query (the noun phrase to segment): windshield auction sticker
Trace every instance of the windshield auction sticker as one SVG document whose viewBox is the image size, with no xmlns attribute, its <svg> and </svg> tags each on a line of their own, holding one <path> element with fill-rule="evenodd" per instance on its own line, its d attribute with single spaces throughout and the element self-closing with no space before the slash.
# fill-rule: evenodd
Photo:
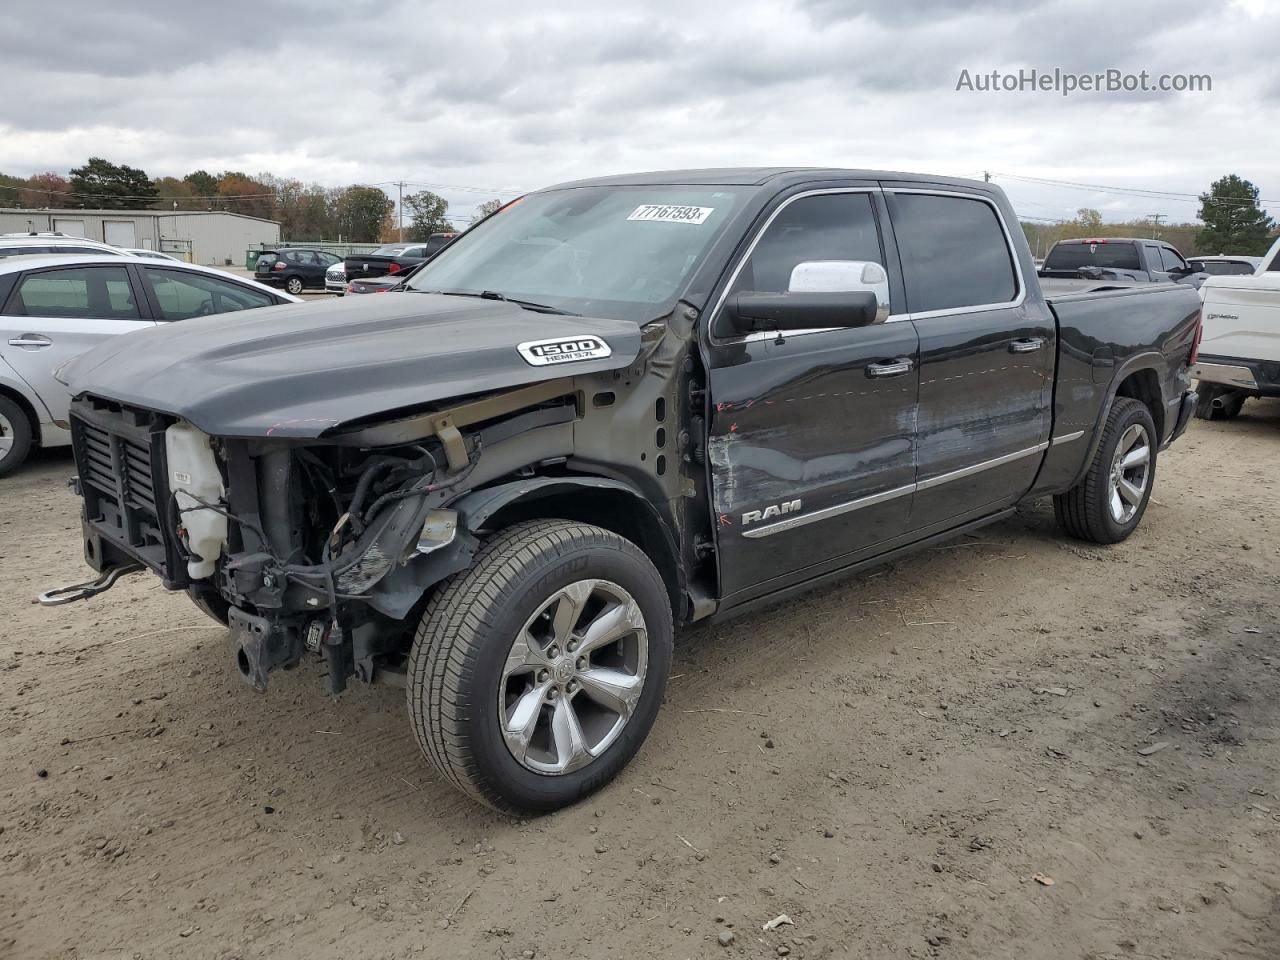
<svg viewBox="0 0 1280 960">
<path fill-rule="evenodd" d="M 628 217 L 627 221 L 636 221 L 682 223 L 702 225 L 713 212 L 714 208 L 697 206 L 679 205 L 648 204 L 637 207 Z"/>
</svg>

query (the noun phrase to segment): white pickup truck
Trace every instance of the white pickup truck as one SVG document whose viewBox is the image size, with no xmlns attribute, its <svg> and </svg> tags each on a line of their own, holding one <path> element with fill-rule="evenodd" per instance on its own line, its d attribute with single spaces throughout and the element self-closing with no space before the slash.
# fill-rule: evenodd
<svg viewBox="0 0 1280 960">
<path fill-rule="evenodd" d="M 1203 329 L 1199 361 L 1193 372 L 1200 384 L 1196 415 L 1204 420 L 1228 419 L 1237 415 L 1249 397 L 1280 396 L 1280 241 L 1278 237 L 1253 275 L 1211 276 L 1200 289 L 1203 302 Z"/>
</svg>

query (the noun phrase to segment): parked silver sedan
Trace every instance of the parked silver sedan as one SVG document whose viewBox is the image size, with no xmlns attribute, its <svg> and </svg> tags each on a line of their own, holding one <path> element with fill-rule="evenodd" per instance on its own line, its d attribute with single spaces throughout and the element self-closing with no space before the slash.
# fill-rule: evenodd
<svg viewBox="0 0 1280 960">
<path fill-rule="evenodd" d="M 213 269 L 178 262 L 142 260 L 134 257 L 95 253 L 23 255 L 0 258 L 0 477 L 10 473 L 25 460 L 33 446 L 54 447 L 71 443 L 67 427 L 68 389 L 53 376 L 56 368 L 111 337 L 189 318 L 301 301 L 287 293 Z"/>
</svg>

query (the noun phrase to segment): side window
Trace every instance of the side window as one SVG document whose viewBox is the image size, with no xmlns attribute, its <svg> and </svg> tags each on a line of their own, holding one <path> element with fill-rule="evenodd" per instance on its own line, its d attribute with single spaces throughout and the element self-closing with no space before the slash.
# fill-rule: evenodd
<svg viewBox="0 0 1280 960">
<path fill-rule="evenodd" d="M 51 248 L 51 252 L 71 254 L 79 254 L 102 255 L 108 256 L 115 255 L 121 255 L 117 250 L 65 245 L 59 245 Z"/>
<path fill-rule="evenodd" d="M 793 273 L 798 264 L 835 261 L 861 261 L 884 265 L 884 258 L 871 195 L 867 193 L 843 193 L 803 197 L 785 206 L 768 226 L 737 275 L 730 293 L 748 292 L 785 292 L 790 291 Z M 888 300 L 887 277 L 879 292 L 883 303 Z"/>
<path fill-rule="evenodd" d="M 1226 272 L 1236 275 L 1252 275 L 1255 271 L 1255 266 L 1251 263 L 1240 261 L 1235 261 L 1230 264 L 1230 269 Z"/>
<path fill-rule="evenodd" d="M 273 305 L 278 301 L 268 294 L 213 277 L 197 273 L 158 267 L 144 266 L 144 270 L 161 311 L 160 319 L 164 321 L 177 321 L 196 316 L 217 314 Z"/>
<path fill-rule="evenodd" d="M 297 251 L 293 256 L 294 261 L 300 264 L 309 266 L 319 264 L 315 253 L 311 251 Z"/>
<path fill-rule="evenodd" d="M 7 313 L 20 315 L 78 319 L 119 319 L 128 320 L 141 318 L 126 269 L 112 266 L 98 266 L 69 269 L 53 269 L 27 274 L 21 279 L 11 299 Z"/>
<path fill-rule="evenodd" d="M 1163 264 L 1163 259 L 1161 255 L 1161 248 L 1153 244 L 1144 244 L 1144 251 L 1148 271 L 1162 271 L 1166 269 Z"/>
<path fill-rule="evenodd" d="M 893 225 L 903 264 L 908 309 L 913 313 L 1013 302 L 1019 291 L 1009 243 L 994 208 L 982 200 L 940 195 L 899 193 L 891 196 Z"/>
<path fill-rule="evenodd" d="M 50 252 L 50 248 L 46 246 L 20 246 L 18 247 L 0 247 L 0 258 L 11 256 L 25 255 L 46 254 Z"/>
<path fill-rule="evenodd" d="M 336 264 L 342 262 L 341 258 L 329 253 L 320 254 L 322 265 L 328 267 Z"/>
<path fill-rule="evenodd" d="M 1184 269 L 1186 267 L 1186 263 L 1178 253 L 1172 249 L 1167 247 L 1161 247 L 1161 252 L 1162 260 L 1164 265 L 1163 268 L 1166 272 Z"/>
</svg>

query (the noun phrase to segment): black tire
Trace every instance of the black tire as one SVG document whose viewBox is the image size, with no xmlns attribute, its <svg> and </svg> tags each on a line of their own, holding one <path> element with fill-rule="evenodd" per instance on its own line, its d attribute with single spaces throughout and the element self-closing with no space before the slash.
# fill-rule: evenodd
<svg viewBox="0 0 1280 960">
<path fill-rule="evenodd" d="M 1115 399 L 1104 426 L 1103 435 L 1084 479 L 1068 492 L 1054 496 L 1054 508 L 1057 521 L 1065 532 L 1078 539 L 1105 544 L 1117 543 L 1127 538 L 1139 524 L 1149 501 L 1155 483 L 1158 439 L 1153 419 L 1148 407 L 1134 399 L 1121 397 Z M 1121 522 L 1112 513 L 1109 503 L 1112 490 L 1112 470 L 1117 448 L 1122 437 L 1135 424 L 1146 430 L 1149 446 L 1148 472 L 1141 497 L 1132 516 Z"/>
<path fill-rule="evenodd" d="M 1247 397 L 1243 392 L 1225 387 L 1204 385 L 1199 388 L 1195 412 L 1196 417 L 1203 420 L 1228 420 L 1238 416 Z"/>
<path fill-rule="evenodd" d="M 284 286 L 287 293 L 296 296 L 302 293 L 305 285 L 301 277 L 295 275 L 286 278 Z"/>
<path fill-rule="evenodd" d="M 187 592 L 194 605 L 213 620 L 225 626 L 229 625 L 229 615 L 230 603 L 219 594 L 209 591 L 189 587 Z"/>
<path fill-rule="evenodd" d="M 33 426 L 27 414 L 22 407 L 7 397 L 0 395 L 0 441 L 6 440 L 10 442 L 0 445 L 0 477 L 10 474 L 25 462 L 30 452 L 33 440 Z M 8 430 L 3 425 L 8 423 Z"/>
<path fill-rule="evenodd" d="M 673 630 L 669 596 L 659 572 L 635 544 L 609 531 L 588 524 L 559 520 L 541 520 L 519 524 L 500 532 L 482 546 L 471 567 L 444 581 L 427 604 L 414 640 L 408 664 L 407 700 L 414 735 L 431 764 L 450 782 L 484 804 L 504 813 L 542 813 L 565 807 L 605 785 L 631 760 L 650 730 L 660 706 L 670 666 Z M 499 692 L 513 640 L 558 591 L 585 578 L 607 581 L 628 592 L 643 616 L 647 645 L 647 666 L 640 693 L 628 720 L 601 754 L 574 771 L 555 775 L 538 773 L 517 761 L 504 740 L 499 719 Z"/>
</svg>

